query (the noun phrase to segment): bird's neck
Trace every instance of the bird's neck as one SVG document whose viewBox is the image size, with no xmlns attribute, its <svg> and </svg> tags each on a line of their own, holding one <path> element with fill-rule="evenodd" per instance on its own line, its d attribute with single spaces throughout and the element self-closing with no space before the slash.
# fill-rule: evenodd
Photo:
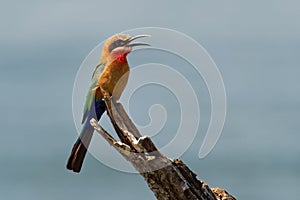
<svg viewBox="0 0 300 200">
<path fill-rule="evenodd" d="M 126 56 L 127 56 L 129 52 L 128 53 L 117 55 L 119 56 L 116 56 L 115 60 L 121 63 L 127 63 L 127 59 Z"/>
<path fill-rule="evenodd" d="M 126 64 L 127 63 L 127 59 L 126 55 L 127 56 L 129 52 L 127 53 L 120 54 L 118 55 L 110 56 L 106 59 L 101 58 L 100 60 L 100 64 L 105 65 L 103 66 L 108 66 L 112 63 Z"/>
</svg>

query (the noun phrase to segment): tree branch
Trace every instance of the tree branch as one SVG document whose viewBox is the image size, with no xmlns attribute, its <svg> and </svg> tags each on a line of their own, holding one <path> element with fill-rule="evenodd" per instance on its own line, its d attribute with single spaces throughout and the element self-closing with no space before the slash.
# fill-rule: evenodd
<svg viewBox="0 0 300 200">
<path fill-rule="evenodd" d="M 235 198 L 230 195 L 225 191 L 218 188 L 211 190 L 204 182 L 197 180 L 196 175 L 179 159 L 171 160 L 163 155 L 155 146 L 149 137 L 145 136 L 142 137 L 138 130 L 129 118 L 121 104 L 113 102 L 109 96 L 104 90 L 103 92 L 108 114 L 116 132 L 122 142 L 116 141 L 106 130 L 101 127 L 94 118 L 90 122 L 97 132 L 101 134 L 107 142 L 115 148 L 123 157 L 127 159 L 144 178 L 148 185 L 155 195 L 157 199 L 170 199 L 183 200 L 187 199 L 192 200 L 235 200 Z"/>
</svg>

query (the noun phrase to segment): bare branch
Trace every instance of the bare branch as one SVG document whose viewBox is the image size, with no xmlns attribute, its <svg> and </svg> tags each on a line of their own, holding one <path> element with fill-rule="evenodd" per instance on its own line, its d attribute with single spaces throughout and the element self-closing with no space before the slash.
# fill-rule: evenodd
<svg viewBox="0 0 300 200">
<path fill-rule="evenodd" d="M 97 132 L 103 136 L 105 140 L 120 152 L 123 157 L 127 159 L 144 178 L 148 185 L 155 195 L 157 199 L 169 199 L 184 200 L 188 199 L 195 200 L 236 200 L 224 190 L 217 189 L 211 190 L 204 182 L 200 181 L 196 178 L 196 174 L 191 171 L 182 161 L 177 159 L 171 160 L 163 155 L 156 147 L 149 137 L 146 136 L 142 137 L 138 130 L 129 118 L 121 104 L 114 102 L 105 91 L 102 90 L 107 109 L 108 114 L 116 132 L 121 141 L 122 142 L 118 142 L 93 119 L 90 122 Z"/>
</svg>

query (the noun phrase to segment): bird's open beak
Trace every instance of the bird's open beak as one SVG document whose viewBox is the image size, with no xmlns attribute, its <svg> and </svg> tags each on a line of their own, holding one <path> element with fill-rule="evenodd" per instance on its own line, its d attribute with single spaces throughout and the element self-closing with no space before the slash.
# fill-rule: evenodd
<svg viewBox="0 0 300 200">
<path fill-rule="evenodd" d="M 141 46 L 150 46 L 149 44 L 145 43 L 131 43 L 132 41 L 140 38 L 146 37 L 150 37 L 150 35 L 138 35 L 130 37 L 127 41 L 126 40 L 124 46 L 128 47 Z"/>
</svg>

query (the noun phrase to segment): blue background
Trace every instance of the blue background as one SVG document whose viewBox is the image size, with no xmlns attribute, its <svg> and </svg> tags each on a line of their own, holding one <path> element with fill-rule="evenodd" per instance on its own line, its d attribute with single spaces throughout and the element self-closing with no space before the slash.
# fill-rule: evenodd
<svg viewBox="0 0 300 200">
<path fill-rule="evenodd" d="M 225 126 L 220 139 L 213 151 L 203 160 L 198 160 L 198 152 L 201 144 L 202 136 L 197 137 L 192 145 L 182 158 L 198 176 L 212 187 L 219 187 L 227 190 L 239 199 L 297 199 L 300 195 L 299 186 L 300 170 L 299 120 L 300 110 L 299 58 L 300 46 L 300 4 L 297 0 L 253 1 L 195 1 L 176 3 L 172 1 L 122 1 L 118 2 L 100 1 L 45 1 L 2 1 L 0 9 L 0 70 L 1 111 L 0 168 L 0 199 L 7 199 L 139 199 L 140 195 L 147 199 L 154 199 L 153 195 L 140 175 L 119 172 L 106 167 L 89 155 L 86 158 L 83 170 L 79 175 L 70 172 L 65 169 L 66 160 L 76 136 L 71 107 L 73 82 L 80 64 L 93 47 L 106 38 L 115 33 L 132 28 L 148 26 L 157 26 L 175 29 L 192 37 L 204 46 L 217 64 L 223 77 L 227 93 L 228 103 L 228 111 Z"/>
</svg>

